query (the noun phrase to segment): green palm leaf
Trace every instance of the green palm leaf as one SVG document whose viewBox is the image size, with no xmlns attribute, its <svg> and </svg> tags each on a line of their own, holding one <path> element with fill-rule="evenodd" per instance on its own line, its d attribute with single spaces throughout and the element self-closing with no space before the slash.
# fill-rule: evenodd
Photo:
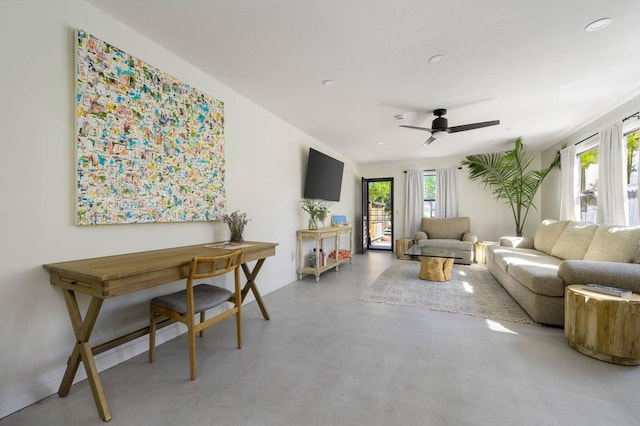
<svg viewBox="0 0 640 426">
<path fill-rule="evenodd" d="M 535 157 L 526 151 L 520 137 L 515 142 L 514 149 L 505 153 L 494 153 L 470 155 L 462 161 L 462 165 L 467 167 L 470 180 L 479 182 L 490 188 L 495 199 L 503 201 L 511 207 L 516 227 L 516 236 L 522 236 L 525 221 L 531 208 L 537 209 L 534 204 L 534 198 L 543 181 L 550 171 L 560 166 L 560 155 L 556 155 L 550 166 L 544 169 L 532 170 L 531 166 Z"/>
</svg>

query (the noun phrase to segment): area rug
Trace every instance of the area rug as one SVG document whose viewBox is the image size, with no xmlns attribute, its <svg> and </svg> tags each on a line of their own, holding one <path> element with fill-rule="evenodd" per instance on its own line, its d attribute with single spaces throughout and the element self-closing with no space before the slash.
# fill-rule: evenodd
<svg viewBox="0 0 640 426">
<path fill-rule="evenodd" d="M 380 275 L 363 293 L 358 299 L 362 301 L 380 303 L 462 314 L 499 321 L 535 324 L 519 305 L 511 297 L 483 265 L 453 265 L 450 281 L 438 282 L 423 280 L 418 277 L 420 262 L 408 260 L 395 260 L 393 264 Z"/>
</svg>

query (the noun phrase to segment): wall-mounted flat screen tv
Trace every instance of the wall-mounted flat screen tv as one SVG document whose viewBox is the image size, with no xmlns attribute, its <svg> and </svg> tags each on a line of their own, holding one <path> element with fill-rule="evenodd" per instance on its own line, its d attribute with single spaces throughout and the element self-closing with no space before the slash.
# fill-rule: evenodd
<svg viewBox="0 0 640 426">
<path fill-rule="evenodd" d="M 342 177 L 343 175 L 344 163 L 314 149 L 310 147 L 309 152 L 306 179 L 304 193 L 304 198 L 315 199 L 319 199 L 329 201 L 340 201 Z"/>
</svg>

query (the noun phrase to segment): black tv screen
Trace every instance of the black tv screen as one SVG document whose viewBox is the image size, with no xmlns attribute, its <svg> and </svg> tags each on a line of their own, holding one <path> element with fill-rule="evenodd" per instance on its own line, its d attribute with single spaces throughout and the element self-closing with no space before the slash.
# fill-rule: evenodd
<svg viewBox="0 0 640 426">
<path fill-rule="evenodd" d="M 329 201 L 339 201 L 340 197 L 344 163 L 318 151 L 310 148 L 309 153 L 305 186 L 304 193 L 304 198 L 315 199 L 319 199 Z"/>
</svg>

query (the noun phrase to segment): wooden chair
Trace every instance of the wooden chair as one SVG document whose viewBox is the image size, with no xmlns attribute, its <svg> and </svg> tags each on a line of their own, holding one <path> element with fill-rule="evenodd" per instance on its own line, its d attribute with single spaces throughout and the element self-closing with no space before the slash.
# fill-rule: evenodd
<svg viewBox="0 0 640 426">
<path fill-rule="evenodd" d="M 201 338 L 204 329 L 221 321 L 235 314 L 236 318 L 237 338 L 238 349 L 242 347 L 241 294 L 239 268 L 242 256 L 242 250 L 237 250 L 227 254 L 211 257 L 194 257 L 188 266 L 189 270 L 185 289 L 174 293 L 153 298 L 150 303 L 149 362 L 154 362 L 156 323 L 159 319 L 166 317 L 187 325 L 190 365 L 190 374 L 191 380 L 196 380 L 195 332 L 199 332 Z M 235 292 L 233 293 L 227 289 L 214 285 L 201 283 L 194 286 L 194 280 L 222 275 L 234 271 Z M 221 305 L 226 302 L 233 302 L 233 307 L 220 313 L 205 321 L 205 312 Z M 194 316 L 200 313 L 200 321 L 196 325 Z"/>
</svg>

